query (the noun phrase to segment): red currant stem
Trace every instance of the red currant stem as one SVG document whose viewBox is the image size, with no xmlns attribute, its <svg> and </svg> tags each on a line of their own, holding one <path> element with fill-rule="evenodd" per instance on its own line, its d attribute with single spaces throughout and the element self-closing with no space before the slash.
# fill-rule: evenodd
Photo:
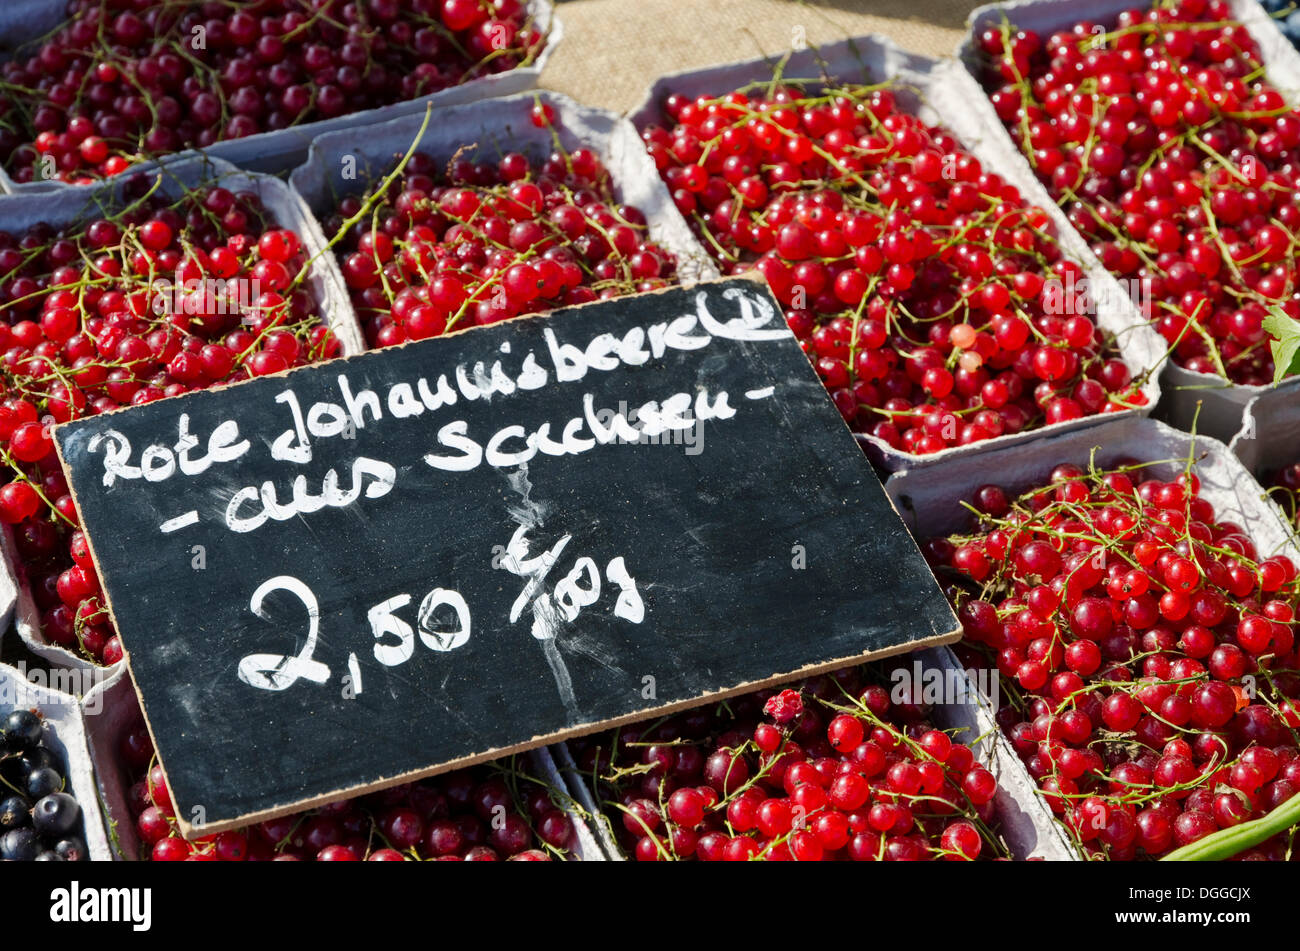
<svg viewBox="0 0 1300 951">
<path fill-rule="evenodd" d="M 519 794 L 519 783 L 524 781 L 544 788 L 552 805 L 564 812 L 574 814 L 585 821 L 589 821 L 590 817 L 588 812 L 564 790 L 549 783 L 516 766 L 517 756 L 511 756 L 511 768 L 503 772 L 519 815 L 532 825 L 531 818 L 519 805 L 522 800 Z M 538 834 L 537 839 L 541 843 L 543 850 L 563 860 L 568 856 L 566 850 L 559 848 L 544 840 Z"/>
<path fill-rule="evenodd" d="M 13 269 L 5 273 L 4 278 L 7 279 L 15 273 L 25 268 L 30 262 L 44 253 L 47 246 L 42 246 L 38 248 L 33 248 L 27 251 L 22 261 Z"/>
<path fill-rule="evenodd" d="M 1171 21 L 1163 19 L 1158 23 L 1143 22 L 1120 28 L 1103 35 L 1107 42 L 1123 36 L 1136 33 L 1161 34 L 1169 32 L 1218 30 L 1242 26 L 1241 22 L 1236 20 L 1221 20 Z M 1241 51 L 1239 47 L 1234 47 L 1237 51 Z"/>
<path fill-rule="evenodd" d="M 1250 185 L 1249 181 L 1240 167 L 1222 155 L 1200 136 L 1190 130 L 1181 137 L 1190 141 L 1211 158 L 1229 174 L 1233 176 L 1241 185 Z M 1208 207 L 1203 204 L 1207 211 L 1207 222 L 1213 223 L 1215 217 L 1208 213 Z"/>
<path fill-rule="evenodd" d="M 871 296 L 879 282 L 879 276 L 873 276 L 868 282 L 867 291 L 852 312 L 852 322 L 850 334 L 848 365 L 852 367 L 855 363 L 858 350 L 859 329 L 867 299 Z"/>
<path fill-rule="evenodd" d="M 875 726 L 886 730 L 911 749 L 916 758 L 935 761 L 939 761 L 916 741 L 881 718 L 858 698 L 854 696 L 836 681 L 837 686 L 841 692 L 850 702 L 850 706 L 844 706 L 819 697 L 819 702 L 831 709 L 869 720 Z"/>
<path fill-rule="evenodd" d="M 818 702 L 832 709 L 858 717 L 865 717 L 875 726 L 884 728 L 911 749 L 915 758 L 943 764 L 925 748 L 902 732 L 880 718 L 858 698 L 849 693 L 842 685 L 836 682 L 842 694 L 849 699 L 851 707 L 833 703 L 826 699 L 818 698 Z M 997 838 L 977 815 L 975 806 L 965 791 L 958 789 L 970 808 L 964 811 L 959 810 L 966 819 L 975 823 L 987 841 L 997 847 Z M 936 797 L 918 795 L 913 797 L 903 797 L 915 800 L 933 800 L 950 809 L 953 804 Z M 971 745 L 981 742 L 985 737 L 977 737 Z"/>
<path fill-rule="evenodd" d="M 343 222 L 334 235 L 328 239 L 323 247 L 305 263 L 291 282 L 288 289 L 292 292 L 306 279 L 314 262 L 319 258 L 332 250 L 347 234 L 353 227 L 360 223 L 388 190 L 400 177 L 402 172 L 413 156 L 429 125 L 432 113 L 432 105 L 426 107 L 422 123 L 412 142 L 393 170 L 383 179 L 378 187 L 362 201 L 361 208 L 352 216 Z"/>
<path fill-rule="evenodd" d="M 875 189 L 856 172 L 843 165 L 831 152 L 816 144 L 812 144 L 810 139 L 810 146 L 813 152 L 825 160 L 831 168 L 839 173 L 835 181 L 844 180 L 851 181 L 868 194 L 875 194 Z M 751 120 L 764 121 L 764 114 L 759 112 L 748 106 L 739 106 L 728 104 L 728 110 L 737 113 L 739 117 L 732 123 L 732 128 L 738 127 Z M 800 137 L 799 133 L 776 124 L 771 124 L 777 133 L 787 138 L 795 139 Z M 704 162 L 715 139 L 707 145 L 697 164 Z M 797 100 L 790 105 L 802 105 L 806 100 Z M 723 102 L 720 98 L 712 102 Z M 843 87 L 837 92 L 843 92 Z"/>
<path fill-rule="evenodd" d="M 373 821 L 370 824 L 370 830 L 366 853 L 369 854 L 371 844 L 375 838 L 378 838 L 385 848 L 395 851 L 399 851 L 382 831 L 378 828 L 378 824 Z M 413 846 L 409 851 L 412 856 L 418 859 L 418 855 Z"/>
<path fill-rule="evenodd" d="M 733 253 L 725 249 L 717 240 L 713 234 L 711 229 L 704 225 L 703 218 L 697 213 L 693 213 L 694 222 L 699 226 L 698 233 L 715 249 L 716 257 L 734 264 L 740 260 L 740 252 Z"/>
<path fill-rule="evenodd" d="M 1185 325 L 1192 321 L 1187 320 L 1175 340 L 1167 345 L 1161 355 L 1147 367 L 1134 376 L 1131 382 L 1139 389 L 1155 374 L 1163 369 L 1166 361 L 1172 356 L 1190 328 Z M 1136 327 L 1124 329 L 1121 333 L 1136 331 Z M 1200 304 L 1198 304 L 1197 309 L 1194 313 L 1199 313 Z"/>
<path fill-rule="evenodd" d="M 1131 239 L 1116 226 L 1102 217 L 1093 205 L 1080 196 L 1072 185 L 1061 189 L 1056 199 L 1058 206 L 1063 207 L 1076 201 L 1090 213 L 1095 224 L 1109 232 L 1116 243 L 1131 249 L 1152 272 L 1163 274 L 1164 270 L 1150 256 L 1146 245 Z"/>
<path fill-rule="evenodd" d="M 202 60 L 192 54 L 189 43 L 173 42 L 167 45 L 172 49 L 194 69 L 195 73 L 205 77 L 204 88 L 215 92 L 224 100 L 224 92 L 218 79 L 217 71 Z"/>
<path fill-rule="evenodd" d="M 1210 206 L 1208 200 L 1202 197 L 1201 204 L 1207 215 L 1207 226 L 1218 250 L 1238 283 L 1238 289 L 1234 289 L 1235 296 L 1249 300 L 1256 300 L 1268 307 L 1271 303 L 1268 298 L 1251 289 L 1244 284 L 1238 262 L 1233 259 L 1221 237 L 1216 220 L 1210 212 Z"/>
<path fill-rule="evenodd" d="M 646 838 L 650 839 L 660 856 L 666 860 L 673 860 L 671 856 L 645 821 L 637 812 L 620 803 L 615 802 L 610 804 L 626 815 L 631 815 L 644 832 Z"/>
<path fill-rule="evenodd" d="M 1011 51 L 1013 27 L 1007 15 L 1002 12 L 999 30 L 1001 35 L 1002 65 L 1008 67 L 1011 74 L 1010 83 L 1015 86 L 1020 94 L 1022 103 L 1032 102 L 1035 97 L 1032 87 L 1028 79 L 1020 70 Z M 1033 150 L 1030 144 L 1030 121 L 1027 109 L 1020 109 L 1020 139 L 1023 151 L 1028 155 L 1031 166 L 1034 166 Z"/>
<path fill-rule="evenodd" d="M 303 23 L 284 33 L 281 38 L 286 43 L 296 38 L 298 34 L 308 30 L 320 21 L 337 25 L 337 21 L 327 15 L 328 6 L 320 5 L 306 16 Z"/>
<path fill-rule="evenodd" d="M 564 158 L 566 170 L 570 175 L 574 172 L 569 152 L 564 148 L 557 129 L 552 122 L 547 122 L 546 128 L 551 137 L 553 149 Z M 543 114 L 545 109 L 538 94 L 534 94 L 533 99 L 533 106 L 534 110 Z"/>
<path fill-rule="evenodd" d="M 76 529 L 77 524 L 61 512 L 50 500 L 40 485 L 33 481 L 14 459 L 8 449 L 0 448 L 0 459 L 16 473 L 15 477 L 9 480 L 13 482 L 26 482 L 48 509 L 69 525 Z"/>
<path fill-rule="evenodd" d="M 381 261 L 378 248 L 372 245 L 371 256 L 374 263 L 383 291 L 391 306 L 394 296 L 388 277 L 384 272 L 384 262 Z M 377 203 L 372 210 L 370 226 L 372 234 L 379 230 L 378 220 L 379 212 Z M 429 277 L 425 274 L 426 284 Z M 422 264 L 420 270 L 423 272 Z"/>
</svg>

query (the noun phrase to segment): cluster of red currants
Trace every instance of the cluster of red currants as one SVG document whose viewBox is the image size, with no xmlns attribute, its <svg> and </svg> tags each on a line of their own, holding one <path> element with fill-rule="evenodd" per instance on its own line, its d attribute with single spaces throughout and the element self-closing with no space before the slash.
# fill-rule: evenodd
<svg viewBox="0 0 1300 951">
<path fill-rule="evenodd" d="M 438 176 L 435 162 L 425 154 L 414 153 L 385 193 L 382 181 L 369 195 L 346 197 L 325 224 L 327 234 L 348 228 L 340 254 L 340 267 L 370 344 L 386 346 L 566 305 L 573 305 L 663 287 L 674 279 L 677 265 L 672 254 L 649 239 L 646 218 L 637 208 L 617 203 L 608 174 L 596 153 L 584 148 L 568 153 L 556 151 L 540 164 L 519 153 L 504 154 L 496 164 L 474 162 L 462 156 L 451 162 L 445 176 Z M 551 118 L 539 111 L 539 120 L 547 124 Z"/>
<path fill-rule="evenodd" d="M 11 323 L 0 322 L 0 350 L 4 378 L 0 398 L 0 456 L 10 473 L 0 491 L 0 521 L 12 526 L 17 554 L 40 615 L 42 637 L 107 665 L 122 658 L 122 649 L 103 605 L 102 590 L 48 429 L 53 423 L 143 403 L 232 380 L 272 373 L 339 353 L 338 341 L 318 317 L 317 304 L 303 284 L 307 256 L 297 233 L 270 222 L 255 192 L 234 193 L 218 184 L 171 200 L 152 192 L 142 175 L 126 183 L 124 208 L 112 215 L 60 229 L 37 223 L 18 236 L 0 231 L 0 304 Z"/>
<path fill-rule="evenodd" d="M 598 791 L 623 846 L 640 861 L 849 861 L 972 860 L 1006 853 L 991 827 L 997 783 L 992 773 L 976 761 L 972 750 L 930 723 L 931 708 L 909 691 L 897 697 L 876 681 L 888 671 L 867 667 L 806 680 L 796 690 L 764 691 L 602 736 L 571 741 L 581 774 L 599 777 Z"/>
<path fill-rule="evenodd" d="M 1158 329 L 1172 347 L 1175 362 L 1191 370 L 1225 376 L 1235 384 L 1271 383 L 1274 368 L 1263 320 L 1272 312 L 1300 319 L 1295 234 L 1300 225 L 1300 204 L 1295 187 L 1300 153 L 1300 110 L 1290 107 L 1264 75 L 1258 45 L 1224 0 L 1179 0 L 1121 13 L 1111 29 L 1086 20 L 1046 37 L 1006 25 L 985 30 L 977 40 L 988 62 L 987 79 L 994 108 L 1038 174 L 1107 268 L 1122 278 L 1145 283 Z"/>
<path fill-rule="evenodd" d="M 678 207 L 725 270 L 760 269 L 849 425 L 896 449 L 923 454 L 1146 402 L 1113 344 L 1094 322 L 1078 263 L 1061 254 L 1045 211 L 1026 204 L 1017 189 L 970 154 L 945 129 L 930 127 L 902 107 L 893 87 L 838 87 L 807 91 L 786 80 L 713 98 L 670 95 L 664 105 L 670 127 L 648 126 L 642 137 Z"/>
<path fill-rule="evenodd" d="M 156 861 L 545 861 L 568 859 L 575 843 L 574 825 L 565 811 L 569 800 L 527 771 L 521 760 L 506 760 L 392 788 L 241 828 L 186 840 L 179 835 L 173 804 L 147 730 L 140 723 L 121 734 L 120 760 L 138 779 L 126 796 L 144 857 Z"/>
<path fill-rule="evenodd" d="M 1189 462 L 1186 473 L 1168 481 L 1148 476 L 1136 463 L 1097 473 L 1061 464 L 1046 484 L 1013 498 L 996 485 L 979 488 L 971 502 L 981 514 L 974 533 L 930 540 L 923 548 L 957 603 L 967 649 L 995 659 L 1009 700 L 997 714 L 1001 725 L 1051 807 L 1087 854 L 1116 859 L 1157 856 L 1274 810 L 1300 791 L 1300 663 L 1294 638 L 1297 568 L 1287 556 L 1260 557 L 1243 527 L 1217 517 Z M 1241 858 L 1280 858 L 1291 853 L 1291 830 L 1247 851 Z"/>
<path fill-rule="evenodd" d="M 533 60 L 544 43 L 522 0 L 274 0 L 234 4 L 216 0 L 73 0 L 65 24 L 0 67 L 0 159 L 19 183 L 53 178 L 78 183 L 118 173 L 140 158 L 335 117 L 425 95 L 485 75 L 506 71 Z"/>
</svg>

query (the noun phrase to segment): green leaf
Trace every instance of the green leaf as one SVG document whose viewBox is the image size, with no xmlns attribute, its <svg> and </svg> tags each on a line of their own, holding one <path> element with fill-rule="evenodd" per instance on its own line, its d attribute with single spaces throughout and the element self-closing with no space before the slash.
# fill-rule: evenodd
<svg viewBox="0 0 1300 951">
<path fill-rule="evenodd" d="M 1273 307 L 1264 320 L 1262 329 L 1272 337 L 1270 344 L 1275 366 L 1274 383 L 1280 382 L 1284 377 L 1300 372 L 1300 321 L 1294 320 L 1279 308 Z"/>
</svg>

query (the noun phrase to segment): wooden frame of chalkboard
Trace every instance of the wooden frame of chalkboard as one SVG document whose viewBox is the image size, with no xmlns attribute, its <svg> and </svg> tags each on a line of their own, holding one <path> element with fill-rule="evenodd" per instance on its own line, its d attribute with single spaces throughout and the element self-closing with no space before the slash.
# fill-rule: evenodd
<svg viewBox="0 0 1300 951">
<path fill-rule="evenodd" d="M 60 425 L 56 441 L 184 835 L 206 835 L 561 740 L 960 637 L 952 609 L 760 279 L 746 276 L 575 307 L 293 370 Z"/>
</svg>

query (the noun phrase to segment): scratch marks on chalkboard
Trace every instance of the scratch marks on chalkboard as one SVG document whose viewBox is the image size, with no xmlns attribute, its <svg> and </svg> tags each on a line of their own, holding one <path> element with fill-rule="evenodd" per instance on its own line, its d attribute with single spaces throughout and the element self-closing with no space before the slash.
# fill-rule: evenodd
<svg viewBox="0 0 1300 951">
<path fill-rule="evenodd" d="M 192 724 L 198 725 L 202 720 L 202 713 L 197 702 L 197 694 L 192 684 L 178 684 L 171 692 L 171 696 L 182 709 Z"/>
<path fill-rule="evenodd" d="M 572 724 L 580 721 L 581 713 L 576 700 L 571 675 L 559 650 L 556 638 L 564 622 L 551 598 L 534 598 L 531 605 L 533 616 L 532 635 L 540 642 L 553 675 L 563 704 Z M 525 532 L 542 525 L 548 512 L 547 504 L 532 498 L 532 484 L 528 476 L 528 464 L 523 462 L 515 471 L 503 473 L 511 490 L 520 497 L 520 503 L 506 506 L 509 517 Z M 539 588 L 554 559 L 536 559 L 541 577 L 529 578 L 528 589 Z"/>
<path fill-rule="evenodd" d="M 534 615 L 533 636 L 539 639 L 555 680 L 563 704 L 569 715 L 571 723 L 579 722 L 581 714 L 577 704 L 571 676 L 566 664 L 559 651 L 556 637 L 562 622 L 550 599 L 534 603 Z"/>
<path fill-rule="evenodd" d="M 627 671 L 616 662 L 616 654 L 608 649 L 596 639 L 588 635 L 576 635 L 565 639 L 565 647 L 570 651 L 584 655 L 612 673 L 623 674 Z"/>
<path fill-rule="evenodd" d="M 549 508 L 545 503 L 532 499 L 531 494 L 533 487 L 528 475 L 528 463 L 523 463 L 513 472 L 506 471 L 504 474 L 510 489 L 520 496 L 521 502 L 517 504 L 507 504 L 507 511 L 512 520 L 522 527 L 530 530 L 543 525 L 546 517 L 549 513 Z"/>
</svg>

